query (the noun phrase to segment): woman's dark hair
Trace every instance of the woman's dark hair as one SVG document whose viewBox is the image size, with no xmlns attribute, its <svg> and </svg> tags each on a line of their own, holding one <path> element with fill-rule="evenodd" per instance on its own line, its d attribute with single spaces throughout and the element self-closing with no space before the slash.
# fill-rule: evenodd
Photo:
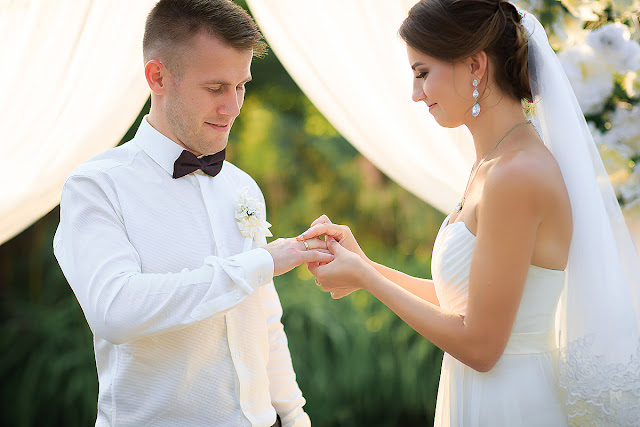
<svg viewBox="0 0 640 427">
<path fill-rule="evenodd" d="M 485 51 L 495 67 L 494 77 L 498 86 L 502 91 L 519 100 L 532 100 L 528 71 L 528 48 L 526 32 L 521 23 L 521 16 L 513 4 L 500 0 L 423 0 L 412 7 L 399 30 L 400 37 L 412 48 L 438 59 L 454 62 L 468 57 L 480 51 Z"/>
<path fill-rule="evenodd" d="M 263 56 L 266 52 L 266 45 L 261 34 L 251 16 L 241 7 L 229 0 L 160 0 L 152 10 L 147 18 L 143 42 L 143 52 L 145 63 L 155 55 L 161 53 L 169 57 L 165 61 L 175 61 L 191 40 L 196 34 L 203 32 L 217 38 L 228 45 L 238 50 L 252 49 L 255 56 Z"/>
</svg>

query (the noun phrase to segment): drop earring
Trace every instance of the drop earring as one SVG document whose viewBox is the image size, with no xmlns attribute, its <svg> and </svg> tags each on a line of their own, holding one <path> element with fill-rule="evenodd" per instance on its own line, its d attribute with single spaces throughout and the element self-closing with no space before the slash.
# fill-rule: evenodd
<svg viewBox="0 0 640 427">
<path fill-rule="evenodd" d="M 473 117 L 477 117 L 480 113 L 481 108 L 478 102 L 479 93 L 477 87 L 479 83 L 477 79 L 474 78 L 472 84 L 474 88 L 473 94 L 474 102 L 474 103 L 472 107 L 472 115 Z"/>
</svg>

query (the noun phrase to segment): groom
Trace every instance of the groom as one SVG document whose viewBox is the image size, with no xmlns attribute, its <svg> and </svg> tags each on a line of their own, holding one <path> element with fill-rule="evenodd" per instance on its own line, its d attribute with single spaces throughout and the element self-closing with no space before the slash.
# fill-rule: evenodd
<svg viewBox="0 0 640 427">
<path fill-rule="evenodd" d="M 254 22 L 244 10 L 228 0 L 160 0 L 147 18 L 144 40 L 145 77 L 151 90 L 151 109 L 132 141 L 95 157 L 76 169 L 66 181 L 62 194 L 60 223 L 54 239 L 54 253 L 81 306 L 94 335 L 94 345 L 99 382 L 97 426 L 273 426 L 310 426 L 310 421 L 303 409 L 304 401 L 296 380 L 281 319 L 282 309 L 271 279 L 304 262 L 329 262 L 332 258 L 322 240 L 279 239 L 267 245 L 265 237 L 270 235 L 264 212 L 264 197 L 250 176 L 223 159 L 230 129 L 241 109 L 253 54 L 264 54 L 265 46 Z"/>
</svg>

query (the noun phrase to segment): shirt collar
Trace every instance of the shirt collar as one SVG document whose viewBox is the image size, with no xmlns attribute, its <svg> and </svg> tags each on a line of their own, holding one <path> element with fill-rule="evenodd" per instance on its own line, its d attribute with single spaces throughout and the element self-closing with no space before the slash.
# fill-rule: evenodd
<svg viewBox="0 0 640 427">
<path fill-rule="evenodd" d="M 135 135 L 135 142 L 160 166 L 169 174 L 173 176 L 174 163 L 184 149 L 175 142 L 164 135 L 149 124 L 147 120 L 148 115 L 145 115 Z"/>
</svg>

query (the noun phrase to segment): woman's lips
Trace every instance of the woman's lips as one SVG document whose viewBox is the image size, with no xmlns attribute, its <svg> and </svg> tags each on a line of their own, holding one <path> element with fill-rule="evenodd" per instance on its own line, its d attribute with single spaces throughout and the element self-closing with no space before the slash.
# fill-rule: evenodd
<svg viewBox="0 0 640 427">
<path fill-rule="evenodd" d="M 432 104 L 428 106 L 429 107 L 429 111 L 433 110 L 431 109 L 433 108 L 438 104 L 436 103 Z"/>
</svg>

